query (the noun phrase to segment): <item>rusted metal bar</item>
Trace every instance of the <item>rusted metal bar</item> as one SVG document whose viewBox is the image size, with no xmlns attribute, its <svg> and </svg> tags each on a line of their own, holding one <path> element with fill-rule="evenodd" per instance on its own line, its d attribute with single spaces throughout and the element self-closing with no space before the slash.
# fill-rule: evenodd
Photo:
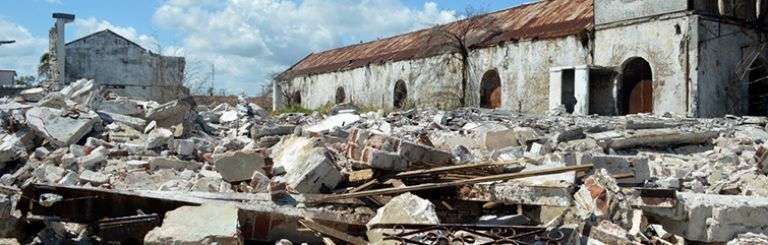
<svg viewBox="0 0 768 245">
<path fill-rule="evenodd" d="M 480 183 L 499 181 L 545 175 L 556 174 L 575 171 L 583 171 L 591 169 L 594 165 L 592 164 L 585 164 L 587 165 L 570 166 L 553 168 L 515 173 L 496 175 L 456 181 L 441 183 L 431 183 L 411 186 L 400 188 L 389 188 L 351 193 L 332 195 L 320 199 L 319 201 L 323 201 L 370 196 L 375 195 L 384 195 L 397 194 L 414 191 L 437 189 L 464 185 L 468 185 Z"/>
<path fill-rule="evenodd" d="M 310 220 L 306 219 L 302 219 L 298 221 L 304 226 L 309 229 L 322 234 L 328 236 L 341 240 L 349 244 L 358 245 L 363 245 L 368 244 L 367 241 L 355 236 L 350 235 L 327 226 L 322 225 Z"/>
<path fill-rule="evenodd" d="M 560 228 L 551 230 L 538 226 L 508 226 L 486 225 L 464 224 L 376 224 L 371 227 L 371 230 L 378 229 L 385 229 L 392 232 L 384 232 L 384 241 L 396 241 L 402 244 L 571 244 L 574 231 L 573 229 Z"/>
</svg>

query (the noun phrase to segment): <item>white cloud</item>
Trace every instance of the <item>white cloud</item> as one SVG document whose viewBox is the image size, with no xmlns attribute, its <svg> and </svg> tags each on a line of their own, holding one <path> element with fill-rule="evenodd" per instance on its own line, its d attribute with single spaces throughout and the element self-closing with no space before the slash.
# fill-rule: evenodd
<svg viewBox="0 0 768 245">
<path fill-rule="evenodd" d="M 122 36 L 138 44 L 147 49 L 154 51 L 159 47 L 159 43 L 156 38 L 145 34 L 140 34 L 134 27 L 126 27 L 114 25 L 108 21 L 104 20 L 100 20 L 94 17 L 88 17 L 84 18 L 78 18 L 72 24 L 68 26 L 68 30 L 73 30 L 76 38 L 79 38 L 102 30 L 109 29 Z"/>
<path fill-rule="evenodd" d="M 16 70 L 19 75 L 32 75 L 36 76 L 37 72 L 37 66 L 40 58 L 45 51 L 47 51 L 48 45 L 47 38 L 34 37 L 27 29 L 15 23 L 8 21 L 0 20 L 0 40 L 15 40 L 15 43 L 0 46 L 0 69 L 5 69 Z"/>
<path fill-rule="evenodd" d="M 455 20 L 457 16 L 455 12 L 440 10 L 437 4 L 429 2 L 418 8 L 409 8 L 397 0 L 338 0 L 334 1 L 316 0 L 305 0 L 298 3 L 287 0 L 228 0 L 224 1 L 204 0 L 169 0 L 157 9 L 153 20 L 162 27 L 177 31 L 183 39 L 181 47 L 174 47 L 174 52 L 187 55 L 188 60 L 199 60 L 214 63 L 217 69 L 217 84 L 228 88 L 230 93 L 242 93 L 255 94 L 270 74 L 282 71 L 311 52 L 316 52 L 353 43 L 372 40 Z"/>
</svg>

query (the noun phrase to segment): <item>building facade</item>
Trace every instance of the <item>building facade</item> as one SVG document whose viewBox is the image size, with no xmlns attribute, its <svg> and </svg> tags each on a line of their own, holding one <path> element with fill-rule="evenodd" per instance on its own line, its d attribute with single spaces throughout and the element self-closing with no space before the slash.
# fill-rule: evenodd
<svg viewBox="0 0 768 245">
<path fill-rule="evenodd" d="M 0 70 L 0 87 L 11 87 L 15 86 L 17 73 L 15 71 L 11 70 Z"/>
<path fill-rule="evenodd" d="M 713 117 L 728 114 L 768 115 L 768 84 L 766 36 L 766 6 L 758 0 L 544 0 L 444 25 L 371 42 L 311 54 L 280 75 L 274 83 L 273 103 L 276 109 L 291 105 L 299 105 L 306 108 L 317 108 L 329 103 L 351 102 L 359 105 L 391 109 L 409 106 L 451 108 L 461 106 L 474 106 L 503 109 L 523 113 L 541 114 L 560 107 L 573 114 L 619 115 L 637 113 L 670 113 L 695 117 Z"/>
<path fill-rule="evenodd" d="M 185 63 L 184 58 L 158 55 L 119 35 L 110 30 L 104 30 L 81 38 L 66 44 L 66 52 L 65 83 L 70 83 L 80 79 L 92 79 L 106 90 L 122 96 L 164 102 L 184 97 L 189 95 L 189 90 L 183 86 Z"/>
</svg>

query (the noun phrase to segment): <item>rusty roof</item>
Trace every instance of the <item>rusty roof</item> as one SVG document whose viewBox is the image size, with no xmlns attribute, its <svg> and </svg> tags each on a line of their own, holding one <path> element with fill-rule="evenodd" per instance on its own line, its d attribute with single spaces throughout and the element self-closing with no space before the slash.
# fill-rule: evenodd
<svg viewBox="0 0 768 245">
<path fill-rule="evenodd" d="M 432 28 L 425 29 L 388 38 L 374 41 L 325 51 L 318 53 L 312 53 L 281 74 L 279 78 L 283 80 L 298 76 L 358 68 L 374 63 L 381 63 L 389 61 L 397 61 L 429 56 L 437 54 L 424 52 L 436 46 L 445 46 L 445 40 L 442 44 L 435 41 L 435 28 L 448 31 L 455 34 L 471 28 L 464 40 L 475 40 L 467 43 L 470 48 L 487 47 L 514 40 L 539 38 L 540 39 L 561 37 L 577 34 L 593 27 L 593 0 L 544 0 L 539 2 L 521 5 L 516 7 L 463 20 Z"/>
</svg>

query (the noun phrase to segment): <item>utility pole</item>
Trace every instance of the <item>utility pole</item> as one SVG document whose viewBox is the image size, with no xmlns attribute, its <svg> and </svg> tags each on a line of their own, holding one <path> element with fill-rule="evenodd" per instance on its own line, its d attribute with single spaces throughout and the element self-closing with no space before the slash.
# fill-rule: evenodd
<svg viewBox="0 0 768 245">
<path fill-rule="evenodd" d="M 213 96 L 215 89 L 215 64 L 212 63 L 211 66 L 211 83 L 210 88 L 211 94 L 209 95 Z"/>
<path fill-rule="evenodd" d="M 5 44 L 12 44 L 16 42 L 15 40 L 11 40 L 3 41 L 5 40 L 0 40 L 0 46 L 1 46 Z"/>
</svg>

